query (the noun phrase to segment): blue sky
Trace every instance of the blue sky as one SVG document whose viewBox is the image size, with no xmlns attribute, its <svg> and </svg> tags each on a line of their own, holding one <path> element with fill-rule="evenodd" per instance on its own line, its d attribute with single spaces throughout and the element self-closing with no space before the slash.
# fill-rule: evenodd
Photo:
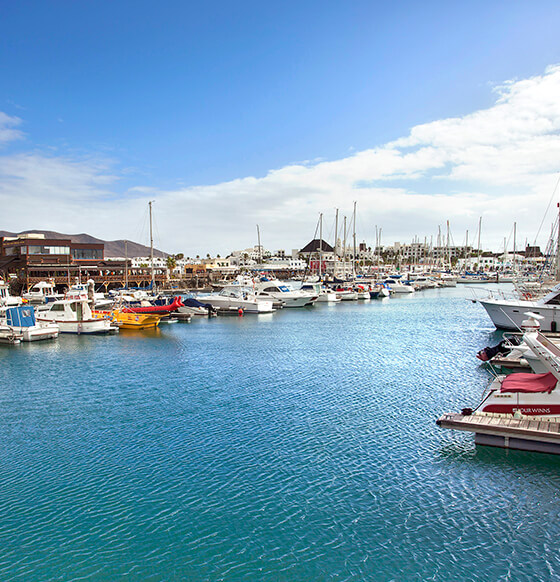
<svg viewBox="0 0 560 582">
<path fill-rule="evenodd" d="M 533 239 L 556 183 L 557 112 L 550 94 L 557 88 L 555 64 L 560 63 L 558 32 L 560 5 L 556 2 L 297 2 L 61 1 L 0 1 L 0 202 L 5 211 L 0 229 L 15 230 L 34 228 L 87 233 L 107 239 L 138 238 L 147 202 L 154 199 L 163 250 L 189 254 L 227 252 L 255 244 L 255 224 L 260 223 L 264 244 L 272 249 L 301 247 L 312 237 L 319 211 L 333 219 L 335 207 L 350 215 L 353 201 L 358 199 L 360 238 L 373 242 L 376 224 L 383 228 L 384 243 L 434 236 L 448 218 L 457 243 L 484 218 L 486 247 L 499 246 L 516 219 L 521 238 Z M 500 98 L 509 104 L 508 144 L 500 137 Z M 493 153 L 473 157 L 473 130 L 473 126 Z M 537 162 L 519 177 L 519 159 L 529 160 Z M 394 149 L 416 169 L 394 163 Z M 423 163 L 405 154 L 421 150 Z M 432 123 L 419 140 L 410 136 Z M 484 127 L 477 125 L 477 113 L 486 119 Z M 449 143 L 449 131 L 457 132 L 457 140 Z M 433 133 L 440 127 L 447 140 Z M 547 161 L 541 154 L 545 137 Z M 493 158 L 494 168 L 481 167 Z"/>
</svg>

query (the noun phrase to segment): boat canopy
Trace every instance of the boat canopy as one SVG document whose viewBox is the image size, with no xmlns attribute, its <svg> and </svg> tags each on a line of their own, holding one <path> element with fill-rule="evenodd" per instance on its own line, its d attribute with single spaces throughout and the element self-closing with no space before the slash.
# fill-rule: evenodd
<svg viewBox="0 0 560 582">
<path fill-rule="evenodd" d="M 6 311 L 7 324 L 11 326 L 20 327 L 32 327 L 36 325 L 35 314 L 33 307 L 29 306 L 10 307 Z"/>
<path fill-rule="evenodd" d="M 521 373 L 510 374 L 502 381 L 501 392 L 522 393 L 542 393 L 546 392 L 550 393 L 556 386 L 557 380 L 551 372 L 543 374 Z"/>
</svg>

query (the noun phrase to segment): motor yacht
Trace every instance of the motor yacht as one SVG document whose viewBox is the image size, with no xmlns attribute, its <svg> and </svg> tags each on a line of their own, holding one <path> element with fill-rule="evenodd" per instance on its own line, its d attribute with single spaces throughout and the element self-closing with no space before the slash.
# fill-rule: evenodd
<svg viewBox="0 0 560 582">
<path fill-rule="evenodd" d="M 111 333 L 119 329 L 112 325 L 110 319 L 106 318 L 99 319 L 94 316 L 87 299 L 79 295 L 74 298 L 68 298 L 51 302 L 37 308 L 36 316 L 37 322 L 55 323 L 60 327 L 60 333 L 89 334 L 96 334 Z"/>
<path fill-rule="evenodd" d="M 245 313 L 270 313 L 274 311 L 273 300 L 259 297 L 250 289 L 226 287 L 218 294 L 199 295 L 198 299 L 202 303 L 209 304 L 214 308 L 218 310 L 233 311 L 237 311 L 241 310 Z"/>
<path fill-rule="evenodd" d="M 302 307 L 312 305 L 317 301 L 318 297 L 317 293 L 311 293 L 301 290 L 293 290 L 287 284 L 277 281 L 261 280 L 255 284 L 255 292 L 258 298 L 282 302 L 286 308 Z"/>
<path fill-rule="evenodd" d="M 501 375 L 494 379 L 483 396 L 481 402 L 473 412 L 511 414 L 534 416 L 560 416 L 560 389 L 557 384 L 560 379 L 560 348 L 541 333 L 538 329 L 538 325 L 534 325 L 532 330 L 525 333 L 523 337 L 524 342 L 545 371 L 539 374 L 529 373 L 514 373 L 507 376 Z"/>
<path fill-rule="evenodd" d="M 20 305 L 22 304 L 22 298 L 20 297 L 12 296 L 10 293 L 9 286 L 7 283 L 0 279 L 0 307 L 8 307 Z"/>
<path fill-rule="evenodd" d="M 414 293 L 415 291 L 414 286 L 406 284 L 395 278 L 389 278 L 384 281 L 384 285 L 388 286 L 390 290 L 393 294 L 397 294 Z"/>
<path fill-rule="evenodd" d="M 301 289 L 302 291 L 318 295 L 317 302 L 327 302 L 331 303 L 340 302 L 341 300 L 336 292 L 323 285 L 319 282 L 306 282 L 302 284 Z"/>
<path fill-rule="evenodd" d="M 40 281 L 31 287 L 28 292 L 24 293 L 22 296 L 23 300 L 34 305 L 38 305 L 64 298 L 64 294 L 56 292 L 54 283 L 47 281 Z"/>
<path fill-rule="evenodd" d="M 500 292 L 491 292 L 486 299 L 473 299 L 483 306 L 492 321 L 497 328 L 508 330 L 520 330 L 527 311 L 543 317 L 540 321 L 541 330 L 554 332 L 560 329 L 560 284 L 558 284 L 543 298 L 536 300 L 530 300 L 522 298 L 508 298 Z"/>
</svg>

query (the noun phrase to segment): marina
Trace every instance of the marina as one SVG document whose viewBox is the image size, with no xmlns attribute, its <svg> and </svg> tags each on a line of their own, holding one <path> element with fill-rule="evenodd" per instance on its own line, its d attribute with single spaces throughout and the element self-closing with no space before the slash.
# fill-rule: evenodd
<svg viewBox="0 0 560 582">
<path fill-rule="evenodd" d="M 0 346 L 2 393 L 0 508 L 4 517 L 0 537 L 4 551 L 1 579 L 56 579 L 62 569 L 66 578 L 109 579 L 121 576 L 143 579 L 164 572 L 174 579 L 343 580 L 424 579 L 465 579 L 464 556 L 489 579 L 506 578 L 514 567 L 517 579 L 546 579 L 551 569 L 560 570 L 557 525 L 546 517 L 557 510 L 559 457 L 476 445 L 470 433 L 441 430 L 434 421 L 444 413 L 478 401 L 490 375 L 474 355 L 478 346 L 496 343 L 501 338 L 482 309 L 461 286 L 368 301 L 346 301 L 243 317 L 194 317 L 189 325 L 180 324 L 109 335 L 64 335 L 53 341 Z"/>
</svg>

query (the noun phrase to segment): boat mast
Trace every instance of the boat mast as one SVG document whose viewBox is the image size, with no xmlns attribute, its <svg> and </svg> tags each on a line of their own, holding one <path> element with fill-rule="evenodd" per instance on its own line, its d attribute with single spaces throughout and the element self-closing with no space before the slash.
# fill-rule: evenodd
<svg viewBox="0 0 560 582">
<path fill-rule="evenodd" d="M 556 203 L 559 210 L 559 215 L 557 221 L 557 226 L 556 233 L 557 231 L 556 252 L 556 281 L 560 280 L 560 203 Z M 551 242 L 553 239 L 553 233 L 551 236 Z"/>
<path fill-rule="evenodd" d="M 257 231 L 258 243 L 259 263 L 259 265 L 262 265 L 262 250 L 260 238 L 260 233 L 259 226 L 258 224 L 256 225 Z"/>
<path fill-rule="evenodd" d="M 464 253 L 465 261 L 465 266 L 469 263 L 467 262 L 468 244 L 468 229 L 466 230 L 465 249 Z M 466 266 L 465 269 L 466 271 Z M 470 253 L 468 254 L 470 255 Z M 468 257 L 470 258 L 470 256 Z"/>
<path fill-rule="evenodd" d="M 482 217 L 479 218 L 478 239 L 478 269 L 480 272 L 481 268 L 481 263 L 480 265 L 481 257 L 481 229 Z"/>
<path fill-rule="evenodd" d="M 515 276 L 516 268 L 516 222 L 514 222 L 513 239 L 513 270 Z"/>
<path fill-rule="evenodd" d="M 128 289 L 128 265 L 127 246 L 127 240 L 125 240 L 125 289 Z"/>
<path fill-rule="evenodd" d="M 339 211 L 337 207 L 335 217 L 335 222 L 334 249 L 334 265 L 336 269 L 337 250 L 337 246 L 338 226 L 338 215 Z"/>
<path fill-rule="evenodd" d="M 447 254 L 448 268 L 451 269 L 451 260 L 450 239 L 450 229 L 449 220 L 446 221 L 447 231 L 447 240 L 446 238 Z"/>
<path fill-rule="evenodd" d="M 347 219 L 345 215 L 344 220 L 344 224 L 343 251 L 343 268 L 344 272 L 343 275 L 345 279 L 346 277 L 346 249 L 347 227 Z"/>
<path fill-rule="evenodd" d="M 153 243 L 152 220 L 152 201 L 149 201 L 149 217 L 150 239 L 150 258 L 151 280 L 151 287 L 152 293 L 154 290 L 154 275 L 153 252 Z"/>
<path fill-rule="evenodd" d="M 319 237 L 320 235 L 319 248 L 319 262 L 318 273 L 321 281 L 322 269 L 322 221 L 323 215 L 324 214 L 320 213 L 319 222 L 320 228 L 320 232 Z"/>
<path fill-rule="evenodd" d="M 354 202 L 353 223 L 353 252 L 352 271 L 353 279 L 355 279 L 356 273 L 356 205 L 356 201 Z"/>
</svg>

